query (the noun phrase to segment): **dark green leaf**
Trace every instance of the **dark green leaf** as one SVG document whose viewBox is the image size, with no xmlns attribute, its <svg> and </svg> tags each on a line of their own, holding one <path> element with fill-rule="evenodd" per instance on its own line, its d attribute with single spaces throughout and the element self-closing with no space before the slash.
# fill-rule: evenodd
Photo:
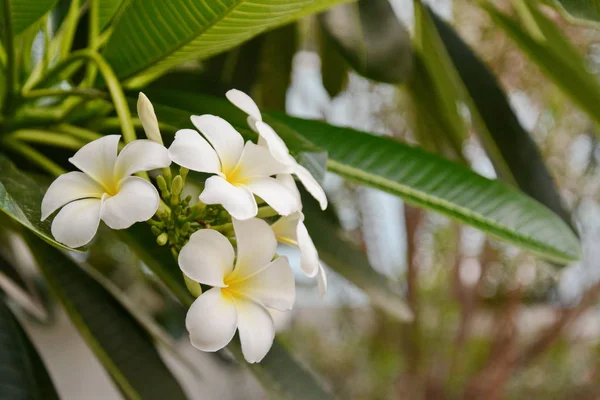
<svg viewBox="0 0 600 400">
<path fill-rule="evenodd" d="M 122 7 L 125 7 L 130 0 L 99 0 L 98 18 L 99 22 L 99 27 L 101 30 L 112 20 Z"/>
<path fill-rule="evenodd" d="M 131 0 L 130 4 L 116 23 L 114 31 L 104 50 L 104 55 L 119 77 L 123 80 L 137 76 L 127 82 L 130 87 L 137 87 L 185 61 L 204 59 L 234 47 L 266 30 L 285 24 L 306 15 L 320 11 L 327 7 L 348 0 L 316 0 L 312 1 L 298 0 L 225 0 L 205 2 L 190 0 L 182 0 L 175 2 L 165 2 L 161 0 Z"/>
<path fill-rule="evenodd" d="M 19 400 L 23 399 L 40 400 L 47 400 L 60 399 L 45 367 L 36 350 L 21 326 L 6 304 L 0 298 L 0 398 L 4 400 Z"/>
<path fill-rule="evenodd" d="M 588 20 L 596 21 L 596 22 L 600 21 L 600 0 L 548 0 L 549 3 L 553 3 L 562 8 L 568 13 L 574 17 L 583 19 Z"/>
<path fill-rule="evenodd" d="M 493 21 L 505 31 L 554 83 L 556 83 L 571 100 L 578 105 L 598 123 L 600 123 L 600 84 L 594 76 L 587 71 L 584 58 L 570 43 L 558 27 L 533 5 L 524 2 L 534 25 L 530 30 L 539 34 L 537 36 L 531 33 L 514 19 L 498 11 L 495 7 L 488 4 L 484 6 Z"/>
<path fill-rule="evenodd" d="M 429 13 L 433 19 L 446 48 L 472 100 L 472 107 L 481 119 L 482 127 L 477 130 L 500 177 L 509 182 L 516 182 L 523 191 L 546 206 L 570 224 L 570 216 L 563 206 L 554 182 L 535 143 L 529 133 L 525 131 L 519 122 L 498 82 L 485 65 L 452 28 L 428 9 Z"/>
<path fill-rule="evenodd" d="M 412 62 L 412 54 L 409 34 L 397 17 L 388 0 L 360 0 L 357 2 L 345 4 L 335 7 L 320 15 L 319 20 L 322 28 L 328 39 L 332 41 L 356 71 L 368 78 L 387 83 L 400 83 L 405 81 L 410 74 Z"/>
<path fill-rule="evenodd" d="M 54 7 L 58 0 L 4 0 L 6 1 L 10 1 L 11 14 L 12 18 L 12 26 L 14 35 L 17 35 L 21 33 L 40 19 Z"/>
<path fill-rule="evenodd" d="M 62 252 L 44 243 L 29 233 L 27 239 L 42 273 L 52 291 L 64 307 L 75 326 L 126 398 L 133 399 L 186 399 L 185 394 L 160 357 L 150 337 L 141 326 L 112 295 L 89 276 Z"/>
<path fill-rule="evenodd" d="M 332 98 L 336 96 L 347 86 L 349 77 L 349 67 L 343 56 L 340 54 L 339 50 L 325 34 L 321 29 L 319 33 L 319 54 L 321 61 L 321 73 L 323 86 Z"/>
<path fill-rule="evenodd" d="M 50 230 L 50 220 L 41 221 L 41 202 L 45 192 L 45 188 L 33 179 L 24 173 L 18 170 L 8 158 L 0 153 L 0 210 L 19 223 L 32 231 L 49 243 L 57 247 L 68 249 L 67 247 L 54 240 Z"/>
<path fill-rule="evenodd" d="M 500 182 L 487 179 L 462 166 L 438 156 L 388 138 L 374 136 L 367 133 L 347 128 L 337 127 L 320 122 L 290 117 L 279 113 L 267 113 L 264 119 L 280 132 L 292 133 L 307 140 L 315 146 L 329 152 L 328 169 L 347 179 L 392 193 L 415 205 L 435 211 L 480 229 L 496 237 L 532 251 L 544 257 L 558 261 L 570 261 L 580 259 L 580 242 L 572 231 L 562 220 L 540 203 Z M 222 116 L 237 125 L 244 125 L 244 117 L 224 100 L 196 94 L 154 91 L 156 102 L 167 101 L 171 112 L 177 107 L 182 107 L 181 113 L 210 113 Z M 170 115 L 162 114 L 168 119 Z"/>
</svg>

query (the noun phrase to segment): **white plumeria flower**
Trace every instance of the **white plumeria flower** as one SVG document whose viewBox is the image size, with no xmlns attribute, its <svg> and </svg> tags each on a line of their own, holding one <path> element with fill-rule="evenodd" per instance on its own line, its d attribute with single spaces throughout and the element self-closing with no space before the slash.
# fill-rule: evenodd
<svg viewBox="0 0 600 400">
<path fill-rule="evenodd" d="M 162 145 L 163 143 L 156 115 L 155 114 L 153 106 L 149 99 L 145 95 L 145 94 L 140 91 L 137 104 L 137 112 L 147 137 L 149 139 Z"/>
<path fill-rule="evenodd" d="M 244 144 L 244 138 L 226 120 L 213 115 L 191 116 L 192 123 L 208 140 L 210 144 L 196 131 L 191 129 L 182 129 L 176 133 L 174 141 L 169 149 L 169 155 L 175 163 L 194 171 L 217 174 L 206 180 L 204 189 L 199 198 L 204 204 L 220 204 L 236 219 L 245 220 L 256 216 L 258 208 L 254 195 L 260 197 L 277 212 L 282 215 L 289 215 L 300 208 L 293 193 L 271 176 L 285 171 L 285 167 L 272 156 L 268 150 L 249 141 Z"/>
<path fill-rule="evenodd" d="M 271 348 L 275 334 L 274 322 L 267 308 L 286 312 L 292 309 L 295 297 L 295 290 L 293 273 L 286 257 L 280 257 L 274 260 L 277 242 L 272 230 L 265 221 L 258 219 L 252 219 L 244 221 L 233 220 L 234 228 L 237 241 L 237 257 L 231 244 L 227 238 L 217 231 L 206 229 L 195 232 L 179 254 L 178 263 L 184 274 L 193 280 L 214 287 L 198 297 L 187 312 L 186 325 L 192 345 L 201 350 L 211 352 L 219 350 L 228 344 L 238 329 L 243 355 L 248 362 L 253 363 L 261 361 Z"/>
<path fill-rule="evenodd" d="M 267 147 L 275 159 L 287 167 L 287 173 L 296 175 L 308 192 L 319 202 L 321 209 L 326 209 L 327 205 L 327 198 L 323 189 L 308 170 L 302 166 L 290 155 L 289 150 L 284 142 L 274 130 L 271 126 L 263 122 L 261 112 L 256 104 L 248 94 L 236 89 L 231 89 L 225 94 L 229 101 L 248 115 L 247 121 L 250 127 L 259 134 L 259 145 Z"/>
<path fill-rule="evenodd" d="M 58 177 L 49 187 L 42 201 L 42 221 L 58 209 L 63 207 L 53 220 L 51 231 L 56 240 L 70 247 L 79 247 L 90 242 L 94 236 L 102 219 L 111 229 L 126 229 L 136 222 L 141 222 L 150 219 L 158 209 L 160 199 L 156 188 L 146 180 L 131 175 L 137 172 L 167 167 L 171 164 L 166 147 L 149 140 L 136 140 L 126 145 L 117 156 L 120 135 L 109 135 L 84 145 L 69 161 L 81 171 L 69 172 Z"/>
<path fill-rule="evenodd" d="M 325 271 L 319 260 L 318 252 L 304 224 L 304 215 L 300 210 L 288 216 L 283 216 L 274 223 L 271 226 L 279 243 L 296 247 L 300 250 L 301 270 L 309 277 L 317 277 L 318 289 L 321 296 L 325 296 L 327 289 L 327 280 Z M 300 199 L 300 195 L 292 177 L 286 174 L 277 175 L 277 180 L 293 190 L 298 199 Z"/>
</svg>

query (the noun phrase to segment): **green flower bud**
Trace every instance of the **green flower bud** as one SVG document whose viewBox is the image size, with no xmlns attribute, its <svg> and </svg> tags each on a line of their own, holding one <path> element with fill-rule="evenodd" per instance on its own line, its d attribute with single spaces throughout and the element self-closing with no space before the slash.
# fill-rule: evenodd
<svg viewBox="0 0 600 400">
<path fill-rule="evenodd" d="M 170 203 L 174 206 L 178 204 L 180 200 L 180 196 L 183 190 L 183 179 L 181 175 L 177 175 L 172 181 Z"/>
<path fill-rule="evenodd" d="M 166 200 L 167 199 L 169 198 L 170 194 L 168 188 L 167 183 L 165 179 L 162 175 L 159 175 L 156 179 L 158 187 L 161 193 L 162 198 Z"/>
<path fill-rule="evenodd" d="M 161 235 L 162 231 L 158 226 L 151 226 L 151 230 L 154 235 L 157 236 Z"/>
<path fill-rule="evenodd" d="M 165 246 L 168 240 L 168 235 L 166 232 L 162 232 L 157 238 L 156 241 L 159 246 Z"/>
</svg>

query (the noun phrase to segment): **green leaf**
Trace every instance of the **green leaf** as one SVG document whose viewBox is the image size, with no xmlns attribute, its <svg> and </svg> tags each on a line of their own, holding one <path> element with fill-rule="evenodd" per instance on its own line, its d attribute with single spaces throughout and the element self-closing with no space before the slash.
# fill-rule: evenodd
<svg viewBox="0 0 600 400">
<path fill-rule="evenodd" d="M 472 101 L 469 104 L 474 118 L 480 118 L 480 123 L 476 125 L 477 131 L 500 177 L 510 183 L 515 182 L 526 193 L 546 206 L 570 224 L 570 214 L 565 210 L 554 182 L 534 141 L 528 132 L 521 126 L 497 80 L 487 67 L 451 27 L 427 7 L 428 12 L 432 18 L 448 53 Z"/>
<path fill-rule="evenodd" d="M 555 5 L 567 13 L 574 17 L 598 22 L 600 21 L 600 0 L 546 0 L 550 3 Z"/>
<path fill-rule="evenodd" d="M 332 99 L 336 96 L 347 86 L 349 77 L 349 66 L 337 48 L 321 29 L 319 33 L 319 54 L 321 61 L 321 70 L 322 82 L 324 87 Z"/>
<path fill-rule="evenodd" d="M 0 398 L 4 400 L 19 400 L 23 399 L 40 400 L 48 400 L 59 399 L 57 392 L 39 355 L 18 321 L 1 298 L 0 300 Z"/>
<path fill-rule="evenodd" d="M 35 233 L 43 239 L 54 246 L 65 249 L 69 248 L 54 240 L 50 230 L 50 220 L 41 221 L 41 202 L 45 192 L 45 188 L 29 176 L 17 169 L 13 163 L 6 157 L 0 153 L 0 210 L 22 225 Z"/>
<path fill-rule="evenodd" d="M 56 4 L 58 0 L 3 0 L 10 2 L 10 6 L 12 19 L 12 27 L 14 35 L 18 35 L 35 23 L 50 11 Z"/>
<path fill-rule="evenodd" d="M 360 1 L 337 6 L 318 16 L 321 27 L 326 36 L 345 57 L 349 63 L 357 72 L 366 77 L 378 81 L 390 83 L 400 83 L 406 81 L 410 74 L 412 63 L 411 41 L 408 32 L 397 17 L 388 0 L 358 0 Z"/>
<path fill-rule="evenodd" d="M 99 6 L 98 13 L 99 27 L 101 30 L 106 27 L 109 23 L 121 9 L 123 7 L 125 7 L 130 0 L 99 0 Z"/>
<path fill-rule="evenodd" d="M 244 359 L 238 342 L 235 338 L 227 347 L 241 364 L 245 365 L 270 393 L 284 398 L 301 400 L 310 399 L 326 399 L 331 398 L 321 387 L 317 380 L 300 365 L 294 359 L 276 339 L 270 352 L 261 363 L 249 365 Z M 167 248 L 157 246 L 154 237 L 149 233 L 149 226 L 140 226 L 148 232 L 144 232 L 140 229 L 128 229 L 122 236 L 140 258 L 165 284 L 187 309 L 195 301 L 185 287 L 179 267 Z"/>
<path fill-rule="evenodd" d="M 164 399 L 186 399 L 185 394 L 160 357 L 150 337 L 141 326 L 112 295 L 89 276 L 75 263 L 59 250 L 47 245 L 29 233 L 26 237 L 36 259 L 38 266 L 52 291 L 62 304 L 75 326 L 126 398 L 133 399 L 157 398 Z"/>
<path fill-rule="evenodd" d="M 556 83 L 571 100 L 585 111 L 596 123 L 600 123 L 600 84 L 594 76 L 587 71 L 584 58 L 573 46 L 554 23 L 545 16 L 539 9 L 528 2 L 523 2 L 535 24 L 535 31 L 541 33 L 541 37 L 531 34 L 514 19 L 500 12 L 488 3 L 483 6 L 496 24 L 503 29 L 540 68 L 548 77 Z"/>
<path fill-rule="evenodd" d="M 561 219 L 540 203 L 500 182 L 487 179 L 462 166 L 441 157 L 401 143 L 390 138 L 380 137 L 352 129 L 332 126 L 322 122 L 291 117 L 280 113 L 266 113 L 264 119 L 280 132 L 292 133 L 307 140 L 315 146 L 329 153 L 328 169 L 347 179 L 394 194 L 417 206 L 435 211 L 482 230 L 496 237 L 532 251 L 541 256 L 557 261 L 572 261 L 580 258 L 580 244 L 573 232 Z M 227 119 L 237 126 L 245 124 L 243 115 L 226 101 L 193 93 L 176 93 L 158 90 L 153 90 L 157 114 L 163 122 L 172 123 L 167 113 L 161 113 L 160 102 L 169 102 L 169 111 L 177 115 L 211 113 Z M 174 113 L 174 107 L 182 107 L 178 113 Z"/>
<path fill-rule="evenodd" d="M 161 0 L 131 0 L 130 4 L 116 23 L 114 31 L 104 50 L 104 55 L 122 81 L 128 79 L 128 87 L 138 87 L 149 80 L 186 61 L 206 58 L 234 47 L 266 30 L 285 24 L 306 15 L 320 11 L 327 7 L 348 0 L 211 0 L 207 1 L 185 0 L 174 2 L 165 2 Z"/>
<path fill-rule="evenodd" d="M 580 258 L 580 246 L 577 238 L 572 231 L 562 220 L 540 203 L 498 181 L 489 180 L 460 165 L 420 149 L 403 144 L 389 138 L 373 136 L 356 130 L 331 126 L 322 122 L 305 120 L 277 114 L 276 118 L 303 135 L 316 145 L 328 151 L 329 156 L 328 169 L 345 178 L 397 195 L 412 204 L 435 211 L 480 229 L 496 237 L 532 251 L 544 257 L 558 261 L 572 261 Z"/>
<path fill-rule="evenodd" d="M 305 221 L 308 230 L 318 250 L 320 259 L 328 266 L 368 295 L 373 305 L 402 321 L 413 319 L 413 314 L 400 292 L 399 287 L 394 288 L 391 282 L 373 269 L 364 253 L 340 237 L 341 228 L 326 218 L 313 200 L 303 198 Z"/>
</svg>

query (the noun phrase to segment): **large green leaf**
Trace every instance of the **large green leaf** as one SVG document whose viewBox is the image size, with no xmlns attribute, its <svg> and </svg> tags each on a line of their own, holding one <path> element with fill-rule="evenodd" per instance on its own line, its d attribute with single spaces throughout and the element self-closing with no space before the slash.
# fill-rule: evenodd
<svg viewBox="0 0 600 400">
<path fill-rule="evenodd" d="M 238 342 L 234 339 L 227 347 L 239 362 L 246 365 L 267 391 L 276 396 L 285 398 L 301 400 L 308 399 L 326 399 L 331 398 L 321 387 L 317 380 L 300 365 L 294 359 L 276 339 L 270 352 L 261 363 L 249 365 L 244 361 Z M 137 229 L 128 229 L 122 236 L 140 258 L 165 284 L 180 301 L 184 306 L 189 307 L 195 299 L 188 293 L 181 276 L 181 272 L 176 262 L 167 248 L 157 246 L 152 235 Z M 141 226 L 148 231 L 149 227 Z"/>
<path fill-rule="evenodd" d="M 493 6 L 485 3 L 484 7 L 495 23 L 504 30 L 539 67 L 552 80 L 578 105 L 598 123 L 600 123 L 600 83 L 586 68 L 585 61 L 583 57 L 566 38 L 557 26 L 542 13 L 536 6 L 524 0 L 523 4 L 531 17 L 530 23 L 535 25 L 528 28 L 520 25 L 518 21 L 500 12 Z M 538 32 L 538 34 L 529 33 L 529 31 Z"/>
<path fill-rule="evenodd" d="M 50 231 L 50 220 L 41 221 L 41 202 L 45 192 L 45 188 L 29 176 L 17 169 L 13 163 L 6 157 L 0 153 L 0 210 L 19 223 L 32 231 L 49 243 L 57 247 L 67 249 L 69 248 L 54 240 Z"/>
<path fill-rule="evenodd" d="M 390 138 L 380 137 L 352 129 L 332 126 L 322 122 L 291 117 L 280 113 L 266 113 L 264 119 L 275 127 L 278 132 L 291 131 L 329 153 L 328 169 L 350 180 L 383 190 L 401 197 L 411 204 L 435 211 L 480 229 L 496 237 L 532 251 L 544 257 L 558 261 L 570 261 L 580 259 L 580 246 L 577 238 L 572 231 L 561 219 L 540 203 L 500 182 L 487 179 L 462 166 L 441 157 L 401 143 Z M 156 107 L 159 120 L 172 124 L 169 119 L 176 115 L 210 113 L 222 116 L 237 126 L 245 126 L 245 115 L 224 100 L 193 93 L 177 93 L 166 90 L 151 90 L 158 106 L 162 102 L 169 104 L 168 108 Z"/>
<path fill-rule="evenodd" d="M 125 7 L 130 0 L 99 0 L 98 16 L 99 24 L 99 28 L 102 29 L 111 21 L 116 14 L 120 11 L 121 7 Z"/>
<path fill-rule="evenodd" d="M 402 321 L 413 319 L 413 314 L 401 294 L 399 287 L 394 288 L 391 282 L 373 269 L 364 253 L 340 237 L 341 228 L 325 217 L 313 200 L 303 198 L 304 207 L 305 223 L 319 252 L 319 256 L 330 268 L 366 293 L 373 305 Z"/>
<path fill-rule="evenodd" d="M 515 182 L 523 191 L 549 208 L 570 224 L 570 216 L 563 206 L 554 182 L 534 141 L 528 132 L 521 126 L 497 80 L 485 65 L 452 28 L 428 9 L 448 53 L 472 101 L 470 104 L 473 116 L 481 119 L 476 129 L 500 177 L 509 182 Z"/>
<path fill-rule="evenodd" d="M 38 400 L 47 400 L 60 399 L 45 367 L 36 350 L 16 318 L 0 297 L 0 398 L 4 400 L 19 400 L 23 399 Z"/>
<path fill-rule="evenodd" d="M 400 83 L 406 81 L 410 74 L 412 62 L 412 53 L 409 34 L 397 17 L 388 0 L 359 0 L 359 1 L 334 7 L 318 17 L 321 27 L 326 36 L 339 50 L 357 72 L 368 78 L 387 83 Z"/>
<path fill-rule="evenodd" d="M 14 35 L 17 35 L 21 33 L 40 19 L 54 7 L 58 0 L 2 0 L 9 2 L 12 21 L 12 30 Z M 2 18 L 4 18 L 4 12 L 3 9 L 0 13 Z"/>
<path fill-rule="evenodd" d="M 204 1 L 182 0 L 175 2 L 166 2 L 162 0 L 133 0 L 116 23 L 114 31 L 104 50 L 104 55 L 120 79 L 138 78 L 128 80 L 129 86 L 136 87 L 159 74 L 186 61 L 205 58 L 232 48 L 264 31 L 286 23 L 305 15 L 323 10 L 327 7 L 348 0 L 208 0 Z"/>
<path fill-rule="evenodd" d="M 546 0 L 549 4 L 554 4 L 561 8 L 573 17 L 599 22 L 600 20 L 600 0 Z"/>
<path fill-rule="evenodd" d="M 151 338 L 142 327 L 111 294 L 90 277 L 62 252 L 46 244 L 31 234 L 27 234 L 27 240 L 37 261 L 39 267 L 49 286 L 64 307 L 75 326 L 83 337 L 123 394 L 129 399 L 186 399 L 185 395 L 177 381 L 163 362 L 155 348 Z"/>
</svg>

